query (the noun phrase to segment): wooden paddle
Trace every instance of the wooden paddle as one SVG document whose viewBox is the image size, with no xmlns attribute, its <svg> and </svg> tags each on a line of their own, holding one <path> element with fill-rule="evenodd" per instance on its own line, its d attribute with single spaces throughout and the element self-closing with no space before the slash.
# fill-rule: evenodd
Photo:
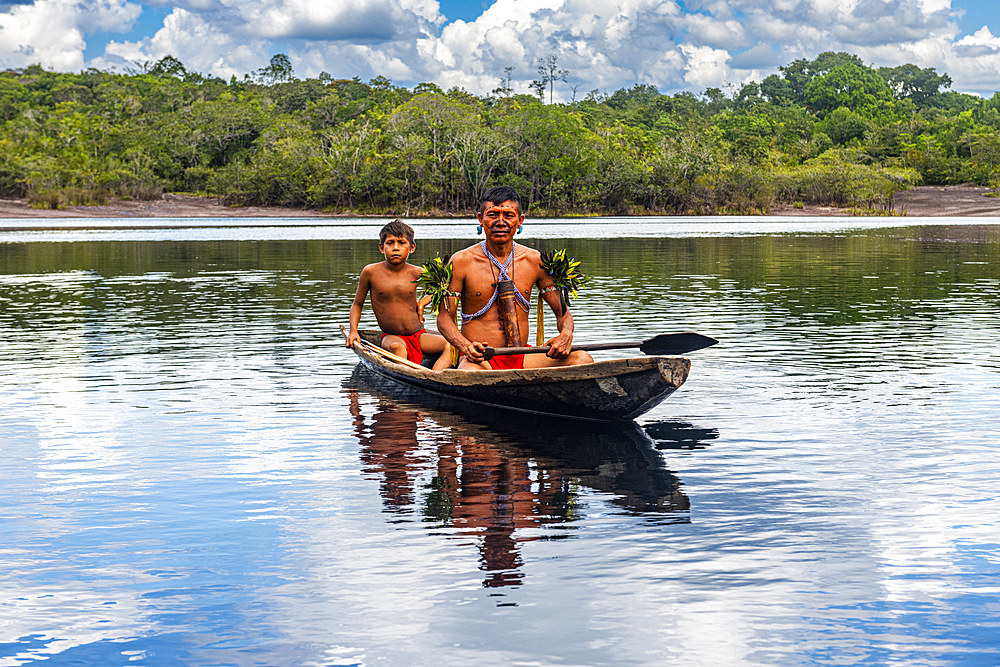
<svg viewBox="0 0 1000 667">
<path fill-rule="evenodd" d="M 575 345 L 570 349 L 590 351 L 637 348 L 644 354 L 653 356 L 668 355 L 677 355 L 705 348 L 718 343 L 716 339 L 696 333 L 688 332 L 687 333 L 661 334 L 643 341 L 635 342 L 616 342 Z M 534 347 L 505 347 L 497 348 L 487 347 L 483 357 L 487 360 L 500 355 L 529 354 L 547 353 L 551 346 L 536 346 Z"/>
<path fill-rule="evenodd" d="M 362 347 L 390 361 L 404 365 L 416 369 L 425 370 L 429 370 L 421 365 L 410 361 L 408 359 L 400 357 L 392 353 L 361 338 L 355 344 L 360 343 Z M 348 335 L 346 328 L 342 325 L 339 326 L 346 339 Z"/>
</svg>

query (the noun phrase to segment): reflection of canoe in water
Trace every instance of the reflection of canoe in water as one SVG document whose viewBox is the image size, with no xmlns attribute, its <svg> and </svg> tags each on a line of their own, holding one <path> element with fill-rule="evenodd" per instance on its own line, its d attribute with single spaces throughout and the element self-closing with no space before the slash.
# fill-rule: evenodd
<svg viewBox="0 0 1000 667">
<path fill-rule="evenodd" d="M 357 344 L 354 348 L 364 366 L 372 371 L 397 382 L 448 397 L 510 410 L 593 421 L 629 421 L 653 408 L 684 383 L 691 363 L 685 358 L 661 357 L 639 357 L 557 368 L 466 372 L 455 370 L 437 372 L 414 367 L 381 350 Z M 379 345 L 380 331 L 366 329 L 359 334 L 375 347 Z"/>
<path fill-rule="evenodd" d="M 572 525 L 597 513 L 606 522 L 609 509 L 657 525 L 690 523 L 690 503 L 678 478 L 668 469 L 653 440 L 635 423 L 587 423 L 524 413 L 513 420 L 509 411 L 458 401 L 402 384 L 359 365 L 344 382 L 365 478 L 378 480 L 379 494 L 392 523 L 433 522 L 433 533 L 477 545 L 484 588 L 526 585 L 525 561 L 538 553 L 525 548 L 526 543 L 573 537 Z M 693 425 L 674 422 L 675 427 L 691 430 Z"/>
<path fill-rule="evenodd" d="M 538 475 L 522 480 L 524 488 L 575 487 L 558 482 L 569 480 L 614 496 L 611 502 L 631 512 L 659 515 L 664 523 L 687 522 L 690 505 L 678 479 L 667 468 L 657 449 L 662 443 L 647 436 L 648 425 L 642 428 L 635 424 L 579 424 L 542 416 L 524 415 L 515 420 L 502 410 L 469 404 L 463 404 L 413 388 L 405 388 L 364 367 L 359 367 L 345 382 L 345 387 L 378 398 L 378 408 L 371 424 L 362 431 L 366 440 L 381 438 L 392 441 L 394 447 L 408 438 L 398 424 L 387 419 L 387 415 L 414 414 L 411 449 L 416 450 L 416 416 L 444 428 L 426 430 L 427 438 L 434 440 L 436 445 L 424 449 L 440 454 L 445 450 L 440 441 L 451 440 L 465 444 L 458 451 L 470 457 L 451 467 L 466 468 L 477 489 L 485 477 L 472 469 L 484 466 L 489 457 L 468 448 L 469 437 L 481 446 L 495 450 L 507 464 L 530 461 Z M 654 424 L 665 429 L 693 430 L 693 425 L 679 422 Z M 553 512 L 564 520 L 569 508 L 565 511 Z M 396 464 L 410 459 L 397 456 Z M 719 437 L 712 428 L 709 438 Z M 448 467 L 437 464 L 438 471 Z"/>
</svg>

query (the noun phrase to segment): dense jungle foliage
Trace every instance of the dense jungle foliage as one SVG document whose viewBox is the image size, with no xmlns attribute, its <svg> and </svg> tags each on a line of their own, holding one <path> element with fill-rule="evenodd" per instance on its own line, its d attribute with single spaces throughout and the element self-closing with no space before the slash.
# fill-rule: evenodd
<svg viewBox="0 0 1000 667">
<path fill-rule="evenodd" d="M 480 192 L 497 183 L 513 184 L 528 198 L 534 214 L 643 213 L 748 213 L 765 211 L 778 202 L 845 206 L 868 212 L 891 212 L 893 193 L 918 184 L 997 183 L 1000 179 L 1000 93 L 988 100 L 949 91 L 950 77 L 911 65 L 873 70 L 852 54 L 827 52 L 810 61 L 799 59 L 758 83 L 749 83 L 728 95 L 719 89 L 663 95 L 653 86 L 641 84 L 609 94 L 593 92 L 570 104 L 544 104 L 556 80 L 536 82 L 539 97 L 512 94 L 509 77 L 489 96 L 423 83 L 409 91 L 382 77 L 371 80 L 296 79 L 286 56 L 275 56 L 270 65 L 241 80 L 203 77 L 170 56 L 126 74 L 89 70 L 76 74 L 49 72 L 38 66 L 0 72 L 0 197 L 26 197 L 39 208 L 103 202 L 106 198 L 151 199 L 166 191 L 209 194 L 232 204 L 307 207 L 346 212 L 404 214 L 468 214 Z"/>
</svg>

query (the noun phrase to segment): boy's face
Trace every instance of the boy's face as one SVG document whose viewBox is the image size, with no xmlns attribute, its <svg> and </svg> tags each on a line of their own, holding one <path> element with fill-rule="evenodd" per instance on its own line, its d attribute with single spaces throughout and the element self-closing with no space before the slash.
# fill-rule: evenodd
<svg viewBox="0 0 1000 667">
<path fill-rule="evenodd" d="M 394 265 L 400 265 L 406 263 L 409 255 L 414 251 L 416 247 L 415 243 L 411 244 L 407 238 L 393 235 L 388 235 L 383 242 L 379 244 L 379 249 L 383 254 L 387 263 Z"/>
</svg>

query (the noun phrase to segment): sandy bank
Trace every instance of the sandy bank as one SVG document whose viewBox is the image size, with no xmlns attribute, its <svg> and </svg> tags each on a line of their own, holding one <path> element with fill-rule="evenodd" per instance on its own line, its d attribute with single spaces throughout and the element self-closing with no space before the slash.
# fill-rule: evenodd
<svg viewBox="0 0 1000 667">
<path fill-rule="evenodd" d="M 74 218 L 173 217 L 333 217 L 326 214 L 310 210 L 269 207 L 244 207 L 234 208 L 222 205 L 215 199 L 173 194 L 165 194 L 161 200 L 147 201 L 129 201 L 111 200 L 108 204 L 100 206 L 68 206 L 64 210 L 32 209 L 25 199 L 0 199 L 0 218 Z"/>
<path fill-rule="evenodd" d="M 990 188 L 966 185 L 956 186 L 922 186 L 897 194 L 895 200 L 895 210 L 898 214 L 910 217 L 1000 217 L 1000 197 L 988 197 L 983 195 L 992 192 Z M 848 209 L 839 209 L 831 207 L 809 206 L 799 209 L 783 205 L 772 210 L 769 215 L 794 216 L 849 216 L 853 213 Z"/>
<path fill-rule="evenodd" d="M 342 217 L 312 210 L 269 207 L 244 207 L 234 208 L 222 205 L 215 199 L 173 194 L 166 194 L 161 200 L 136 202 L 113 200 L 104 206 L 70 206 L 63 210 L 32 209 L 26 200 L 0 199 L 0 218 L 112 218 L 147 217 Z M 988 187 L 964 186 L 922 186 L 897 195 L 895 210 L 910 217 L 942 216 L 947 217 L 969 217 L 1000 216 L 1000 198 L 986 197 L 985 193 L 992 192 Z M 773 216 L 852 216 L 851 210 L 817 206 L 806 206 L 800 209 L 783 205 L 775 207 L 769 214 Z"/>
</svg>

